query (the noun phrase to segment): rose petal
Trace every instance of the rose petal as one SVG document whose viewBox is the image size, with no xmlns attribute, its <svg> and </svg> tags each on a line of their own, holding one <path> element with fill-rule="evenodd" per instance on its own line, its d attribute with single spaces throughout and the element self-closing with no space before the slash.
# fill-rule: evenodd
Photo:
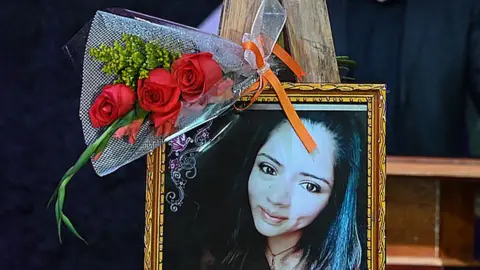
<svg viewBox="0 0 480 270">
<path fill-rule="evenodd" d="M 164 106 L 161 110 L 156 110 L 153 112 L 157 112 L 159 111 L 164 112 L 168 112 L 174 110 L 180 103 L 180 98 L 181 92 L 179 88 L 177 87 L 169 89 L 162 89 L 165 91 L 169 91 L 169 93 L 171 96 L 170 100 Z"/>
<path fill-rule="evenodd" d="M 158 136 L 167 136 L 173 133 L 175 125 L 175 121 L 171 120 L 168 121 L 161 125 L 156 128 L 156 132 L 155 135 Z"/>
<path fill-rule="evenodd" d="M 144 79 L 141 79 L 137 80 L 137 92 L 141 89 L 143 85 Z"/>
<path fill-rule="evenodd" d="M 134 144 L 137 136 L 144 121 L 144 119 L 136 119 L 130 124 L 126 126 L 120 128 L 115 132 L 114 137 L 119 139 L 123 137 L 124 136 L 128 136 L 129 138 L 129 142 L 130 144 Z"/>
<path fill-rule="evenodd" d="M 205 91 L 209 91 L 212 86 L 221 80 L 223 76 L 222 70 L 219 64 L 209 55 L 204 54 L 199 57 L 199 62 L 203 71 L 205 75 L 204 85 Z"/>
<path fill-rule="evenodd" d="M 167 112 L 153 112 L 151 116 L 151 119 L 154 124 L 155 127 L 158 127 L 162 125 L 167 121 L 172 119 L 176 120 L 179 114 L 181 108 L 181 104 L 182 103 L 178 102 L 173 109 Z"/>
<path fill-rule="evenodd" d="M 150 81 L 154 83 L 165 85 L 171 85 L 175 84 L 175 81 L 171 74 L 166 70 L 162 68 L 158 68 L 153 70 L 149 73 L 148 79 L 147 77 L 146 81 Z"/>
<path fill-rule="evenodd" d="M 157 68 L 149 73 L 149 77 L 146 80 L 147 83 L 153 83 L 157 85 L 152 85 L 153 88 L 160 89 L 164 90 L 165 91 L 161 91 L 162 97 L 162 99 L 167 101 L 172 99 L 176 99 L 175 97 L 176 91 L 172 90 L 176 88 L 176 82 L 173 76 L 166 70 L 162 68 Z"/>
<path fill-rule="evenodd" d="M 228 78 L 216 84 L 208 94 L 209 99 L 207 103 L 220 103 L 226 100 L 229 100 L 233 98 L 233 90 L 232 92 L 233 84 L 233 80 L 232 80 Z"/>
<path fill-rule="evenodd" d="M 195 80 L 193 84 L 187 89 L 180 89 L 186 91 L 195 90 L 201 94 L 203 94 L 204 90 L 202 87 L 203 87 L 203 83 L 205 79 L 205 75 L 198 58 L 193 58 L 188 61 L 190 62 L 192 71 L 195 75 Z M 181 87 L 185 87 L 185 85 L 183 85 L 183 80 L 181 86 Z"/>
<path fill-rule="evenodd" d="M 230 90 L 230 93 L 233 87 L 233 80 L 229 78 L 227 78 L 220 80 L 218 83 L 214 85 L 208 94 L 209 94 L 212 96 L 223 96 L 224 93 Z"/>
<path fill-rule="evenodd" d="M 182 95 L 182 99 L 187 103 L 195 103 L 203 96 L 196 93 L 189 93 L 183 92 Z"/>
<path fill-rule="evenodd" d="M 174 61 L 171 66 L 171 70 L 172 74 L 176 74 L 174 73 L 181 68 L 184 63 L 184 59 L 186 54 L 183 55 L 179 58 Z"/>
<path fill-rule="evenodd" d="M 120 128 L 114 133 L 113 137 L 119 139 L 123 138 L 122 137 L 127 135 L 129 131 L 127 130 L 129 130 L 129 126 L 125 126 Z"/>
<path fill-rule="evenodd" d="M 208 96 L 203 96 L 195 102 L 193 103 L 186 103 L 185 105 L 185 109 L 188 109 L 193 111 L 196 112 L 202 111 L 206 106 L 209 102 L 209 100 Z"/>
<path fill-rule="evenodd" d="M 183 69 L 182 69 L 180 73 L 179 74 L 179 80 L 180 80 L 182 84 L 181 86 L 186 88 L 195 87 L 195 83 L 197 82 L 197 76 L 196 76 L 194 67 L 187 67 Z"/>
</svg>

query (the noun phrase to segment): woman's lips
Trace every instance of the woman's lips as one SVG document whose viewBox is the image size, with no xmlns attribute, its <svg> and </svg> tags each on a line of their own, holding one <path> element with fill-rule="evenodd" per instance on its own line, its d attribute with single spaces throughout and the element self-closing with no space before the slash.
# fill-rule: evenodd
<svg viewBox="0 0 480 270">
<path fill-rule="evenodd" d="M 277 215 L 272 213 L 266 209 L 262 207 L 260 207 L 261 211 L 262 218 L 263 218 L 265 222 L 271 225 L 278 225 L 284 222 L 284 221 L 288 220 L 288 217 L 284 216 Z"/>
</svg>

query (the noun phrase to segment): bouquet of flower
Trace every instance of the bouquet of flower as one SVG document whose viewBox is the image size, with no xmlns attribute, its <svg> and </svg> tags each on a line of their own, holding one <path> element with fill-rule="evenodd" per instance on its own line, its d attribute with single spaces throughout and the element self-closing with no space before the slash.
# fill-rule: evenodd
<svg viewBox="0 0 480 270">
<path fill-rule="evenodd" d="M 315 146 L 293 109 L 276 75 L 280 62 L 269 56 L 275 54 L 291 68 L 298 77 L 302 76 L 302 69 L 276 43 L 286 19 L 286 13 L 277 0 L 264 0 L 257 14 L 251 33 L 245 34 L 243 46 L 210 34 L 202 33 L 195 29 L 124 9 L 113 9 L 97 12 L 93 19 L 65 48 L 75 62 L 81 63 L 82 77 L 82 89 L 80 103 L 80 113 L 85 141 L 88 146 L 74 165 L 63 176 L 49 203 L 54 201 L 59 238 L 61 242 L 61 225 L 65 224 L 76 236 L 83 240 L 63 211 L 66 187 L 76 172 L 90 160 L 97 174 L 101 176 L 108 174 L 153 150 L 171 139 L 211 120 L 230 109 L 238 98 L 247 93 L 258 95 L 267 83 L 271 83 L 284 107 L 289 107 L 287 115 L 310 152 Z"/>
</svg>

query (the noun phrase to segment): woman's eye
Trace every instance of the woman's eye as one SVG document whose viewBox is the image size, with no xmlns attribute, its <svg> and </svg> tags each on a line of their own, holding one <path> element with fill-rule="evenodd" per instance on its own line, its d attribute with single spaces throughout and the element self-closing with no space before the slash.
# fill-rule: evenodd
<svg viewBox="0 0 480 270">
<path fill-rule="evenodd" d="M 275 169 L 270 165 L 266 163 L 260 163 L 259 166 L 260 169 L 263 173 L 274 176 L 278 174 L 277 173 Z"/>
<path fill-rule="evenodd" d="M 307 190 L 308 192 L 315 193 L 320 193 L 321 191 L 321 187 L 315 184 L 311 183 L 304 183 L 302 184 L 301 184 L 303 188 Z"/>
</svg>

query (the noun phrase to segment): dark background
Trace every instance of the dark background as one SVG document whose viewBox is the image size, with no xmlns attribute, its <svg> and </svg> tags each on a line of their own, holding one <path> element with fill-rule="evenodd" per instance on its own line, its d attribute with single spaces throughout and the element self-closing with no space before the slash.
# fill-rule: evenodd
<svg viewBox="0 0 480 270">
<path fill-rule="evenodd" d="M 73 178 L 67 190 L 65 211 L 79 231 L 89 242 L 89 246 L 74 238 L 68 231 L 64 230 L 64 243 L 60 244 L 57 237 L 54 210 L 45 208 L 47 202 L 64 172 L 74 163 L 85 147 L 78 114 L 80 87 L 80 80 L 60 48 L 94 15 L 96 10 L 112 7 L 123 7 L 192 26 L 200 24 L 222 1 L 216 0 L 177 0 L 173 1 L 129 0 L 96 0 L 68 1 L 52 0 L 22 1 L 2 0 L 0 12 L 0 68 L 1 72 L 0 107 L 0 140 L 2 149 L 0 153 L 0 269 L 23 269 L 27 270 L 46 269 L 143 269 L 143 250 L 145 183 L 145 159 L 141 159 L 108 176 L 101 178 L 95 175 L 90 163 Z"/>
<path fill-rule="evenodd" d="M 51 0 L 2 0 L 0 11 L 0 77 L 1 81 L 0 98 L 0 172 L 0 269 L 142 269 L 143 253 L 145 161 L 141 159 L 104 178 L 97 177 L 89 164 L 75 176 L 68 190 L 65 212 L 89 242 L 89 247 L 64 230 L 64 243 L 59 245 L 53 209 L 46 210 L 46 202 L 66 169 L 73 164 L 85 147 L 78 115 L 80 80 L 61 50 L 62 46 L 93 16 L 96 10 L 112 7 L 123 7 L 192 26 L 198 25 L 222 1 L 218 0 L 177 0 L 173 1 L 157 0 L 85 0 L 81 1 Z M 480 123 L 476 114 L 471 111 L 472 138 L 472 152 L 478 156 L 480 152 L 480 137 Z"/>
</svg>

